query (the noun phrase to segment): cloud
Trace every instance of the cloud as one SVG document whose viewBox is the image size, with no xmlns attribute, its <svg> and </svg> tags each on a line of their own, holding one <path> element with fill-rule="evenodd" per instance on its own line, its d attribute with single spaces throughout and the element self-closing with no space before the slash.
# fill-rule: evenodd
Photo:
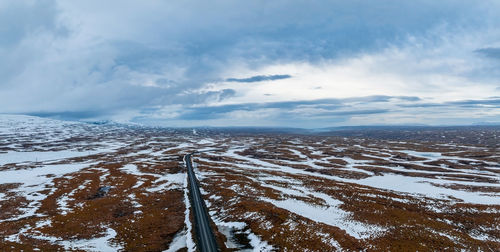
<svg viewBox="0 0 500 252">
<path fill-rule="evenodd" d="M 496 97 L 495 97 L 490 98 L 477 100 L 463 100 L 453 101 L 438 103 L 421 103 L 401 104 L 397 106 L 410 108 L 413 107 L 422 107 L 420 108 L 428 107 L 426 108 L 433 107 L 461 107 L 478 108 L 482 108 L 487 107 L 496 108 L 500 107 L 500 98 Z"/>
<path fill-rule="evenodd" d="M 498 91 L 499 68 L 491 58 L 498 58 L 500 18 L 497 14 L 500 6 L 497 1 L 487 0 L 477 3 L 450 0 L 436 1 L 425 0 L 411 1 L 380 0 L 374 1 L 242 1 L 221 0 L 209 3 L 192 0 L 174 2 L 150 1 L 139 4 L 133 1 L 75 1 L 44 0 L 40 1 L 0 1 L 0 113 L 25 113 L 74 119 L 111 118 L 151 121 L 164 119 L 164 125 L 185 123 L 198 115 L 211 119 L 210 124 L 253 123 L 268 125 L 276 123 L 297 124 L 308 115 L 333 115 L 330 119 L 319 118 L 310 120 L 310 125 L 347 122 L 356 116 L 348 116 L 349 111 L 379 111 L 378 116 L 387 118 L 396 113 L 411 113 L 413 103 L 442 104 L 459 100 L 481 100 Z M 447 107 L 460 108 L 467 104 L 448 104 Z M 236 106 L 224 112 L 222 106 Z M 259 81 L 258 86 L 245 84 Z"/>
<path fill-rule="evenodd" d="M 487 57 L 493 58 L 496 59 L 500 59 L 500 48 L 481 48 L 483 49 L 478 49 L 474 52 L 476 52 Z"/>
<path fill-rule="evenodd" d="M 500 107 L 500 98 L 490 98 L 492 99 L 473 100 L 466 100 L 450 102 L 445 103 L 445 104 L 450 105 L 469 106 L 486 106 L 490 105 L 491 106 Z"/>
<path fill-rule="evenodd" d="M 97 118 L 108 115 L 105 111 L 62 111 L 60 112 L 37 112 L 27 113 L 28 115 L 42 117 L 47 117 L 56 119 L 67 120 L 75 120 L 90 119 Z"/>
<path fill-rule="evenodd" d="M 224 81 L 233 82 L 252 82 L 271 81 L 276 80 L 287 79 L 293 77 L 290 75 L 257 75 L 259 76 L 254 76 L 247 78 L 229 78 Z"/>
<path fill-rule="evenodd" d="M 384 109 L 370 109 L 368 110 L 354 110 L 346 111 L 326 112 L 315 115 L 318 116 L 322 116 L 320 117 L 329 116 L 351 116 L 373 114 L 379 114 L 386 113 L 390 112 L 390 110 Z"/>
<path fill-rule="evenodd" d="M 0 38 L 0 46 L 3 48 L 10 48 L 14 47 L 28 37 L 34 36 L 34 35 L 46 32 L 59 36 L 63 36 L 67 35 L 67 30 L 58 24 L 57 19 L 58 10 L 54 1 L 46 0 L 34 1 L 29 2 L 23 1 L 6 1 L 0 8 L 0 31 L 2 35 Z"/>
<path fill-rule="evenodd" d="M 252 103 L 236 104 L 213 106 L 204 106 L 188 108 L 183 111 L 185 112 L 180 113 L 177 119 L 186 120 L 200 120 L 219 119 L 238 111 L 243 111 L 247 112 L 263 110 L 271 110 L 275 112 L 272 116 L 277 116 L 293 118 L 304 118 L 325 117 L 349 117 L 355 115 L 386 113 L 390 111 L 389 109 L 366 109 L 376 103 L 388 103 L 393 99 L 399 99 L 398 97 L 382 96 L 375 96 L 371 97 L 353 97 L 342 99 L 323 99 L 311 100 L 291 101 L 260 103 Z M 414 101 L 419 101 L 418 97 L 415 97 L 410 100 Z"/>
<path fill-rule="evenodd" d="M 232 89 L 225 89 L 216 91 L 211 91 L 196 93 L 190 93 L 186 95 L 183 96 L 184 99 L 189 99 L 195 104 L 201 104 L 212 101 L 213 102 L 219 102 L 227 99 L 236 95 L 236 91 Z"/>
</svg>

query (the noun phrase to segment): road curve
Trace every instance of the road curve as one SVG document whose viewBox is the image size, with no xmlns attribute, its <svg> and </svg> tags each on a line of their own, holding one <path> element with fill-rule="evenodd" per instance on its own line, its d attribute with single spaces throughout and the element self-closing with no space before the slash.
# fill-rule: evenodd
<svg viewBox="0 0 500 252">
<path fill-rule="evenodd" d="M 190 193 L 190 200 L 192 207 L 194 219 L 194 225 L 196 236 L 196 240 L 197 246 L 199 251 L 204 252 L 214 252 L 219 251 L 216 241 L 214 233 L 210 225 L 210 219 L 207 210 L 206 206 L 201 196 L 198 180 L 197 180 L 193 170 L 191 156 L 193 154 L 188 154 L 184 156 L 184 160 L 187 168 L 188 182 Z"/>
</svg>

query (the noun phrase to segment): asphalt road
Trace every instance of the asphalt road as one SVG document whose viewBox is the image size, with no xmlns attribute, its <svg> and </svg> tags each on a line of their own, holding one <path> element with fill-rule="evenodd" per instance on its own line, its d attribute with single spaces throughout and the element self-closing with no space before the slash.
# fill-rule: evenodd
<svg viewBox="0 0 500 252">
<path fill-rule="evenodd" d="M 191 156 L 193 154 L 188 154 L 183 157 L 187 167 L 188 181 L 190 192 L 190 199 L 192 207 L 194 218 L 194 225 L 196 236 L 196 240 L 198 249 L 202 252 L 212 252 L 219 251 L 213 231 L 210 225 L 210 221 L 206 206 L 201 196 L 198 181 L 193 170 Z"/>
</svg>

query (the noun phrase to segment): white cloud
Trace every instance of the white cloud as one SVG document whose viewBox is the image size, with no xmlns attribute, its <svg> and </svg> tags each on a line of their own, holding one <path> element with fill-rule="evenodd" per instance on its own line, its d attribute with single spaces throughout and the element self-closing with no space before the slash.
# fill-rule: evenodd
<svg viewBox="0 0 500 252">
<path fill-rule="evenodd" d="M 289 62 L 264 66 L 258 69 L 251 69 L 242 64 L 227 70 L 225 76 L 243 77 L 273 74 L 289 74 L 293 76 L 291 79 L 264 81 L 252 84 L 227 82 L 208 85 L 210 89 L 225 88 L 235 88 L 240 95 L 219 104 L 226 104 L 252 102 L 268 102 L 292 100 L 308 100 L 328 98 L 345 98 L 377 95 L 400 96 L 418 96 L 430 102 L 443 102 L 468 99 L 482 99 L 493 96 L 497 91 L 498 81 L 497 76 L 481 75 L 491 64 L 475 52 L 476 48 L 488 45 L 491 37 L 500 37 L 500 32 L 492 30 L 480 30 L 473 32 L 453 34 L 442 28 L 423 38 L 410 37 L 404 45 L 390 47 L 378 52 L 359 54 L 348 58 L 324 60 L 319 62 Z"/>
<path fill-rule="evenodd" d="M 423 0 L 410 2 L 386 0 L 367 1 L 225 1 L 205 2 L 192 0 L 176 2 L 168 1 L 44 1 L 0 1 L 0 113 L 58 113 L 69 112 L 73 115 L 121 120 L 161 120 L 168 125 L 195 107 L 233 104 L 357 97 L 378 95 L 393 96 L 419 96 L 426 102 L 439 103 L 469 99 L 484 99 L 498 94 L 499 60 L 476 53 L 477 49 L 499 47 L 500 33 L 497 29 L 500 19 L 496 13 L 500 6 L 494 1 L 469 2 Z M 227 111 L 207 120 L 216 125 L 249 123 L 266 125 L 297 122 L 296 118 L 303 114 L 331 113 L 335 109 L 310 107 L 268 108 L 255 106 L 250 109 Z M 441 108 L 414 110 L 397 106 L 411 101 L 396 100 L 384 103 L 346 104 L 339 111 L 348 112 L 354 109 L 392 111 L 375 117 L 390 121 L 415 119 L 405 113 L 419 112 L 420 121 L 432 121 L 429 113 L 448 110 Z M 223 82 L 229 78 L 246 79 L 253 76 L 271 76 L 292 75 L 288 78 L 250 82 Z M 308 123 L 315 124 L 350 121 L 347 115 Z M 497 115 L 492 112 L 483 116 L 489 120 Z M 457 107 L 457 119 L 466 122 Z M 376 118 L 367 114 L 355 118 Z M 413 10 L 402 16 L 401 10 Z M 478 115 L 477 108 L 470 113 Z"/>
</svg>

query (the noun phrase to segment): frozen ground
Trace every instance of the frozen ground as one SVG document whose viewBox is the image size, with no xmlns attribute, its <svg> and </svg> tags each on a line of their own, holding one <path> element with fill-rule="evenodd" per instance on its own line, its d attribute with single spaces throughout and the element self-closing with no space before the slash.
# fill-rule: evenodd
<svg viewBox="0 0 500 252">
<path fill-rule="evenodd" d="M 430 250 L 446 249 L 500 251 L 500 150 L 495 146 L 478 140 L 476 144 L 425 141 L 397 140 L 267 134 L 232 133 L 208 130 L 158 129 L 65 122 L 28 116 L 0 115 L 0 250 L 38 250 L 135 251 L 195 251 L 195 245 L 182 155 L 195 151 L 205 151 L 195 155 L 196 169 L 204 197 L 217 230 L 216 235 L 222 249 L 243 251 Z M 487 137 L 498 134 L 489 132 Z"/>
<path fill-rule="evenodd" d="M 184 229 L 184 207 L 183 200 L 185 175 L 178 160 L 185 139 L 173 139 L 167 131 L 159 136 L 146 129 L 67 122 L 24 116 L 0 115 L 0 251 L 39 249 L 43 251 L 64 250 L 112 251 L 145 249 L 153 251 L 164 250 L 177 233 Z"/>
<path fill-rule="evenodd" d="M 213 208 L 219 209 L 213 217 L 225 221 L 242 221 L 253 224 L 252 231 L 260 235 L 271 244 L 279 244 L 283 247 L 292 247 L 302 243 L 304 249 L 320 250 L 320 248 L 330 250 L 370 248 L 383 251 L 396 249 L 413 250 L 439 249 L 451 247 L 468 250 L 488 250 L 500 248 L 500 168 L 497 148 L 486 146 L 467 146 L 455 144 L 427 144 L 378 140 L 307 136 L 270 136 L 233 137 L 220 140 L 219 146 L 229 143 L 224 149 L 200 154 L 197 160 L 202 185 Z"/>
</svg>

